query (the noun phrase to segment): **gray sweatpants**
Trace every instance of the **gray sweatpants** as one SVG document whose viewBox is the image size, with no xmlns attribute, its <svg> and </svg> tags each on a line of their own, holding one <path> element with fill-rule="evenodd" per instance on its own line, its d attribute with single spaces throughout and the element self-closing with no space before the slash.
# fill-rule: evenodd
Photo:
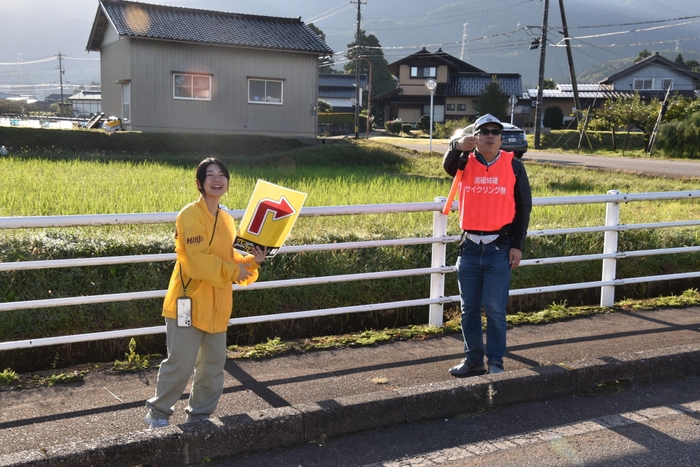
<svg viewBox="0 0 700 467">
<path fill-rule="evenodd" d="M 174 405 L 183 393 L 194 370 L 193 383 L 186 411 L 188 421 L 196 421 L 209 417 L 215 410 L 223 390 L 224 374 L 224 365 L 226 361 L 226 333 L 208 333 L 193 327 L 178 327 L 175 319 L 166 318 L 166 341 L 168 358 L 162 362 L 158 373 L 155 396 L 145 402 L 153 419 L 167 419 L 174 413 Z"/>
</svg>

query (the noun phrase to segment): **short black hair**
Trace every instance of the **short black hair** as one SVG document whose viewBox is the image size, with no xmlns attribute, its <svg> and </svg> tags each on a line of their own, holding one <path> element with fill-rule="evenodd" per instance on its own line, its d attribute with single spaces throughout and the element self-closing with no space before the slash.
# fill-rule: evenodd
<svg viewBox="0 0 700 467">
<path fill-rule="evenodd" d="M 198 185 L 198 189 L 202 195 L 206 197 L 206 194 L 203 188 L 204 182 L 206 178 L 206 172 L 209 165 L 216 164 L 220 168 L 228 182 L 230 179 L 230 172 L 222 161 L 218 159 L 213 157 L 209 157 L 200 162 L 196 170 L 196 178 L 199 183 Z"/>
</svg>

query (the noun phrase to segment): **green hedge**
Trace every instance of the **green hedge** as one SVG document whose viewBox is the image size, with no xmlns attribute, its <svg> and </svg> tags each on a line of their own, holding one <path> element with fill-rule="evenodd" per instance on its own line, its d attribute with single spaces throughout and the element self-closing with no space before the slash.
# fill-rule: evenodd
<svg viewBox="0 0 700 467">
<path fill-rule="evenodd" d="M 304 147 L 303 143 L 293 139 L 271 138 L 249 135 L 222 135 L 125 132 L 107 133 L 101 130 L 67 130 L 0 127 L 0 144 L 5 146 L 13 154 L 34 153 L 54 154 L 67 153 L 84 153 L 94 155 L 136 155 L 140 157 L 152 155 L 184 154 L 203 157 L 210 156 L 226 157 L 236 154 L 256 154 L 294 149 Z"/>
<path fill-rule="evenodd" d="M 616 151 L 629 150 L 644 150 L 645 146 L 642 133 L 636 132 L 616 132 L 614 144 L 613 143 L 613 134 L 609 131 L 588 131 L 584 137 L 582 144 L 582 149 L 598 149 L 613 150 L 614 147 Z M 541 133 L 540 140 L 541 149 L 554 149 L 577 150 L 579 143 L 580 133 L 576 130 L 553 130 L 548 133 Z M 534 147 L 534 135 L 528 134 L 529 147 Z"/>
</svg>

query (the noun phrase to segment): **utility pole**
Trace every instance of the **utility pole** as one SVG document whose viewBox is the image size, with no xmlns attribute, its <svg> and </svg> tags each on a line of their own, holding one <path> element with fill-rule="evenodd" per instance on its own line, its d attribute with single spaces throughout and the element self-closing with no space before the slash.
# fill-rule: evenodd
<svg viewBox="0 0 700 467">
<path fill-rule="evenodd" d="M 357 17 L 356 22 L 357 28 L 355 44 L 356 79 L 355 100 L 355 139 L 359 139 L 359 131 L 360 95 L 361 91 L 360 82 L 360 47 L 361 15 L 361 6 L 364 2 L 366 5 L 366 0 L 357 0 L 350 3 L 357 3 Z"/>
<path fill-rule="evenodd" d="M 367 86 L 367 106 L 366 129 L 366 139 L 369 139 L 369 136 L 371 124 L 370 122 L 371 118 L 371 98 L 372 76 L 372 64 L 370 60 L 365 57 L 361 58 L 368 63 L 369 67 L 369 78 Z"/>
<path fill-rule="evenodd" d="M 65 71 L 62 66 L 62 55 L 59 50 L 58 58 L 59 62 L 58 68 L 59 70 L 60 85 L 61 99 L 61 104 L 65 103 L 64 98 L 62 77 L 65 72 Z"/>
<path fill-rule="evenodd" d="M 536 150 L 540 148 L 541 125 L 542 109 L 542 100 L 544 83 L 545 63 L 545 56 L 547 36 L 549 0 L 544 0 L 543 22 L 542 29 L 542 37 L 540 45 L 539 81 L 536 106 L 535 123 L 534 144 Z"/>
<path fill-rule="evenodd" d="M 562 21 L 563 31 L 566 45 L 566 49 L 573 93 L 575 110 L 575 119 L 578 124 L 579 120 L 579 113 L 581 110 L 578 93 L 576 77 L 570 44 L 568 29 L 563 0 L 559 0 L 559 3 Z"/>
</svg>

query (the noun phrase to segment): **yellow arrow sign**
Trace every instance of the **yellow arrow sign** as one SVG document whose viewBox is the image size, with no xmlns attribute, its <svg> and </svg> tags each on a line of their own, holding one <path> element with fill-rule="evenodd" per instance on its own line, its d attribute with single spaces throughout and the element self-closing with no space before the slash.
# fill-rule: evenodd
<svg viewBox="0 0 700 467">
<path fill-rule="evenodd" d="M 255 246 L 268 248 L 267 257 L 272 257 L 277 253 L 289 234 L 305 201 L 307 194 L 267 182 L 263 180 L 258 180 L 239 227 L 238 233 L 233 245 L 236 249 L 250 253 Z"/>
</svg>

